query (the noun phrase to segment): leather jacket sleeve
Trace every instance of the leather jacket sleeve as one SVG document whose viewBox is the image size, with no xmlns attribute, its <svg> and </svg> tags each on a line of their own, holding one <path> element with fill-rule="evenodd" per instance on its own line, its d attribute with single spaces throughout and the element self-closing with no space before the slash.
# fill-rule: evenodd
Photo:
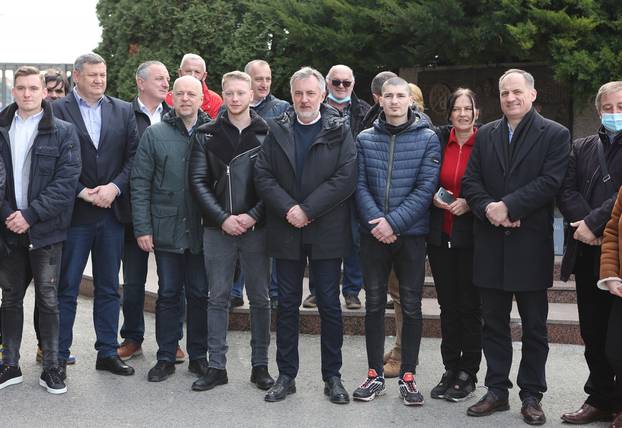
<svg viewBox="0 0 622 428">
<path fill-rule="evenodd" d="M 201 210 L 203 215 L 217 223 L 220 226 L 230 215 L 220 204 L 213 190 L 212 184 L 216 178 L 212 176 L 213 172 L 210 170 L 205 147 L 205 142 L 206 136 L 201 134 L 195 135 L 193 138 L 189 169 L 189 178 L 191 189 Z"/>
</svg>

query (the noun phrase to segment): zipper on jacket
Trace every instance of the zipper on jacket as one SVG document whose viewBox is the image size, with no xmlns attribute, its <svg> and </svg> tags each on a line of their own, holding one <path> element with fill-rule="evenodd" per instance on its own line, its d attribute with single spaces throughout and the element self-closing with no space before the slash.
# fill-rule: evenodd
<svg viewBox="0 0 622 428">
<path fill-rule="evenodd" d="M 233 213 L 232 204 L 232 199 L 231 180 L 230 169 L 230 165 L 227 165 L 226 168 L 226 174 L 228 182 L 228 186 L 229 206 L 230 211 L 231 215 Z"/>
<path fill-rule="evenodd" d="M 236 160 L 252 151 L 258 151 L 261 146 L 258 146 L 237 155 L 233 158 L 231 160 L 226 166 L 226 173 L 228 185 L 229 207 L 231 215 L 233 213 L 232 200 L 232 188 L 231 175 L 230 170 L 231 172 L 231 166 L 235 160 Z"/>
<path fill-rule="evenodd" d="M 389 194 L 391 186 L 391 180 L 393 165 L 395 146 L 396 135 L 391 135 L 389 146 L 389 154 L 387 176 L 387 182 L 385 190 L 384 207 L 384 215 L 388 214 L 389 210 Z"/>
</svg>

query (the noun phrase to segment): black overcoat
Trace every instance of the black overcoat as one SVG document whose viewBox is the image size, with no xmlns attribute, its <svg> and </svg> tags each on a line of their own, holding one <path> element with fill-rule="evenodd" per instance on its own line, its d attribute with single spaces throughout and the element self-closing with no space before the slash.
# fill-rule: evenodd
<svg viewBox="0 0 622 428">
<path fill-rule="evenodd" d="M 554 201 L 566 173 L 570 150 L 570 135 L 568 129 L 558 123 L 544 118 L 532 109 L 518 125 L 512 142 L 514 146 L 512 157 L 507 156 L 504 145 L 508 145 L 508 129 L 505 117 L 480 127 L 467 169 L 462 182 L 462 192 L 474 214 L 474 282 L 477 287 L 500 289 L 507 291 L 526 291 L 541 290 L 552 286 L 554 257 L 553 228 Z M 494 227 L 487 219 L 485 209 L 488 204 L 500 200 L 506 203 L 511 221 L 520 220 L 521 224 L 519 228 Z"/>
<path fill-rule="evenodd" d="M 357 178 L 356 149 L 350 130 L 335 108 L 323 104 L 320 109 L 322 116 L 322 129 L 311 146 L 305 160 L 303 172 L 299 187 L 295 165 L 295 150 L 293 123 L 297 120 L 293 108 L 277 119 L 267 121 L 270 129 L 255 164 L 255 183 L 258 194 L 265 203 L 268 238 L 268 248 L 270 256 L 282 259 L 298 260 L 301 256 L 302 245 L 311 245 L 311 259 L 329 259 L 347 256 L 351 249 L 351 219 L 349 199 L 355 191 Z M 286 221 L 287 211 L 298 203 L 312 223 L 298 230 Z"/>
</svg>

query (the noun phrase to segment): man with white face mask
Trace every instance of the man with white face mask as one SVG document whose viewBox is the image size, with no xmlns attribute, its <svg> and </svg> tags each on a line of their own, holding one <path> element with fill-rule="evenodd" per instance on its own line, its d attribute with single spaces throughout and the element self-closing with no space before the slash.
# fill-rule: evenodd
<svg viewBox="0 0 622 428">
<path fill-rule="evenodd" d="M 601 241 L 605 226 L 610 217 L 622 178 L 622 81 L 614 81 L 602 85 L 596 96 L 595 106 L 602 123 L 597 134 L 575 140 L 566 177 L 558 199 L 559 208 L 570 225 L 566 234 L 567 247 L 562 264 L 561 279 L 565 281 L 574 273 L 577 293 L 577 300 L 581 333 L 585 346 L 585 356 L 590 373 L 584 388 L 589 397 L 578 411 L 562 414 L 561 419 L 568 423 L 583 424 L 601 420 L 609 420 L 616 404 L 614 392 L 616 385 L 622 383 L 622 379 L 615 379 L 615 373 L 606 356 L 605 348 L 611 307 L 616 296 L 598 289 L 596 285 L 599 278 L 599 263 L 601 252 Z"/>
</svg>

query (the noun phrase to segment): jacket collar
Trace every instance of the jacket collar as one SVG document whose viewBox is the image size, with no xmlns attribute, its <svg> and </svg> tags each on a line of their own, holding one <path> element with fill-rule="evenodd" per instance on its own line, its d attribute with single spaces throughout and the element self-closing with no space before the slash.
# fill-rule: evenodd
<svg viewBox="0 0 622 428">
<path fill-rule="evenodd" d="M 162 122 L 176 128 L 181 131 L 184 136 L 188 134 L 186 127 L 181 118 L 178 117 L 174 109 L 170 109 L 162 118 Z M 197 121 L 194 126 L 195 132 L 202 125 L 206 123 L 210 120 L 208 115 L 200 109 L 198 110 Z"/>
<path fill-rule="evenodd" d="M 38 133 L 45 133 L 49 132 L 54 128 L 55 120 L 52 110 L 51 104 L 48 101 L 42 100 L 43 115 L 38 125 Z M 12 123 L 18 108 L 16 103 L 14 102 L 0 112 L 0 127 L 9 129 Z"/>
</svg>

